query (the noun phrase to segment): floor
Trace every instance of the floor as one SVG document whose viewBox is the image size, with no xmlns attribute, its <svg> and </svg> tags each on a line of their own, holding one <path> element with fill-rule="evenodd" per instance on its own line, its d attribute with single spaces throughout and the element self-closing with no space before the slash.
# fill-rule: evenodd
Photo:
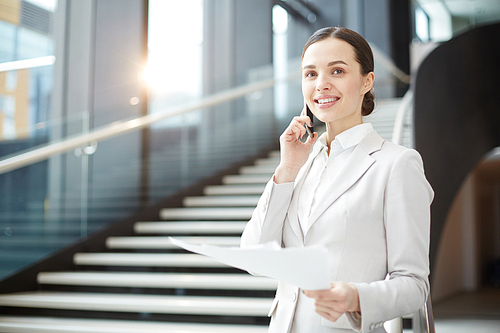
<svg viewBox="0 0 500 333">
<path fill-rule="evenodd" d="M 433 309 L 435 320 L 436 333 L 500 333 L 500 289 L 487 289 L 474 292 L 464 292 L 434 304 Z"/>
</svg>

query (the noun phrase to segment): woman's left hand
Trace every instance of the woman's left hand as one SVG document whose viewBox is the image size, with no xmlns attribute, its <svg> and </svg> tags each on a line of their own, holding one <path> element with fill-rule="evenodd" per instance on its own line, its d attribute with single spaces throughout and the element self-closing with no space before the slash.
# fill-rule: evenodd
<svg viewBox="0 0 500 333">
<path fill-rule="evenodd" d="M 315 299 L 316 312 L 329 321 L 336 321 L 340 316 L 346 312 L 359 312 L 360 310 L 358 290 L 353 284 L 341 282 L 331 282 L 331 289 L 327 290 L 304 290 L 304 294 L 307 296 Z"/>
</svg>

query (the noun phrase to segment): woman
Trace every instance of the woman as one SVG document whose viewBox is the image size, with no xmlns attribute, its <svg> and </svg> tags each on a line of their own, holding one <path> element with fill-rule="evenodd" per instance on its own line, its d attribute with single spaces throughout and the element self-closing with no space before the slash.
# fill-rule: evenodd
<svg viewBox="0 0 500 333">
<path fill-rule="evenodd" d="M 420 156 L 417 152 L 383 140 L 362 117 L 370 114 L 374 107 L 373 84 L 374 80 L 372 51 L 366 41 L 356 32 L 343 28 L 325 28 L 316 32 L 305 45 L 302 56 L 302 90 L 305 102 L 317 119 L 325 123 L 327 131 L 319 138 L 316 132 L 304 142 L 300 141 L 306 132 L 305 126 L 311 121 L 305 112 L 293 119 L 280 138 L 280 163 L 267 186 L 242 236 L 242 247 L 276 240 L 284 247 L 304 246 L 319 244 L 327 248 L 329 255 L 331 290 L 303 291 L 297 287 L 280 282 L 270 315 L 272 317 L 269 332 L 384 332 L 383 322 L 413 312 L 422 306 L 428 296 L 430 209 L 433 192 L 425 177 Z"/>
</svg>

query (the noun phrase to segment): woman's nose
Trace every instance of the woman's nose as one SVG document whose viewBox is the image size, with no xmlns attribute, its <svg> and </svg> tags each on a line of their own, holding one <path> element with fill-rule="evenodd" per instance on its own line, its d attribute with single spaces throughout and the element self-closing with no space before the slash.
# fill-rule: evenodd
<svg viewBox="0 0 500 333">
<path fill-rule="evenodd" d="M 317 91 L 319 91 L 330 90 L 332 87 L 332 85 L 327 78 L 323 77 L 320 76 L 317 82 L 316 87 Z"/>
</svg>

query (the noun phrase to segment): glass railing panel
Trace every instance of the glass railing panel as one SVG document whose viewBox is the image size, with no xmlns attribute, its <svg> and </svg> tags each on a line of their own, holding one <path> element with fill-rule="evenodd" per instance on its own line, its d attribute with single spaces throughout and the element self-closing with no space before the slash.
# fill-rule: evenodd
<svg viewBox="0 0 500 333">
<path fill-rule="evenodd" d="M 273 89 L 272 88 L 232 101 L 223 103 L 213 108 L 196 111 L 192 113 L 171 118 L 151 130 L 151 152 L 149 160 L 149 197 L 153 201 L 174 193 L 179 189 L 192 184 L 228 166 L 256 153 L 263 148 L 277 142 L 281 126 L 274 115 L 273 96 Z M 296 109 L 300 113 L 300 104 Z"/>
<path fill-rule="evenodd" d="M 47 179 L 48 161 L 44 161 L 0 175 L 0 227 L 0 278 L 19 269 L 72 242 L 80 236 L 79 226 L 67 219 L 63 220 L 57 217 L 51 217 L 47 194 L 48 184 Z"/>
<path fill-rule="evenodd" d="M 275 86 L 206 108 L 171 117 L 158 122 L 146 129 L 123 134 L 100 142 L 83 150 L 78 148 L 35 164 L 0 175 L 1 194 L 0 201 L 0 279 L 49 255 L 54 251 L 88 236 L 105 226 L 131 215 L 144 207 L 170 195 L 273 144 L 277 144 L 279 135 L 293 116 L 299 113 L 302 107 L 299 79 L 286 84 L 281 84 L 281 95 L 276 94 Z M 61 126 L 72 127 L 77 134 L 79 128 L 85 129 L 85 113 L 71 123 L 62 121 L 52 127 L 56 131 L 61 130 Z M 249 82 L 261 80 L 265 75 L 249 75 Z M 277 112 L 275 105 L 287 105 L 288 110 Z M 146 155 L 143 151 L 144 147 L 149 147 Z M 15 154 L 16 149 L 11 149 L 10 154 Z"/>
</svg>

